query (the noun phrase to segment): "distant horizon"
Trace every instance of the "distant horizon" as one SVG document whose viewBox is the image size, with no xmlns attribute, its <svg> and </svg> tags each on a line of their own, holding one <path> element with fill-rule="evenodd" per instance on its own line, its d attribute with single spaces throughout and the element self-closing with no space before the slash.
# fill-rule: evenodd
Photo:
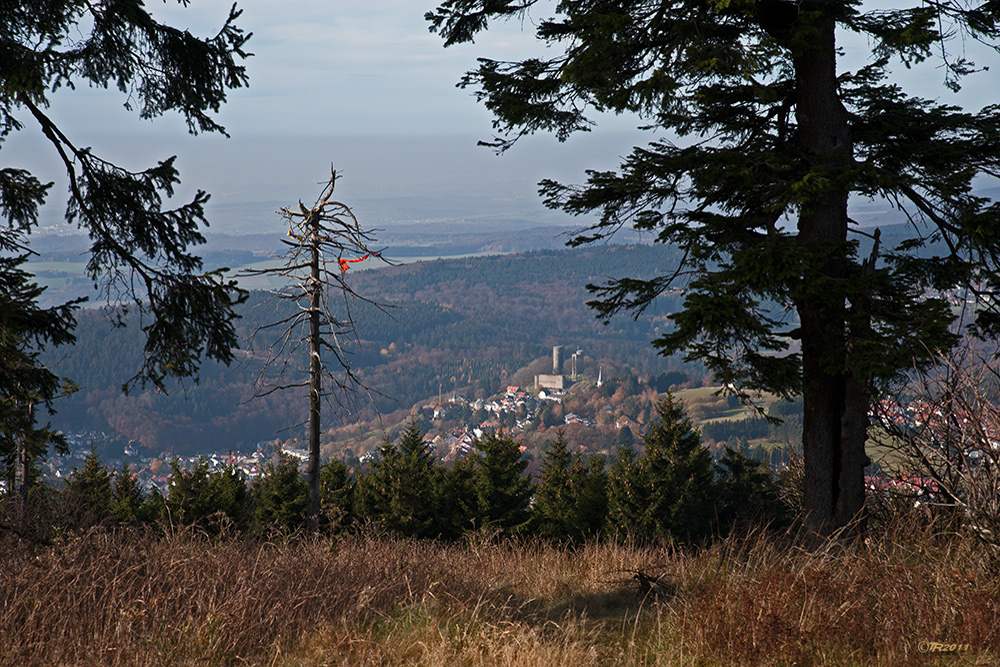
<svg viewBox="0 0 1000 667">
<path fill-rule="evenodd" d="M 172 205 L 184 204 L 198 189 L 210 192 L 209 216 L 221 216 L 208 230 L 229 233 L 234 224 L 222 221 L 222 207 L 275 202 L 313 201 L 332 164 L 343 173 L 336 195 L 376 226 L 415 218 L 386 205 L 390 198 L 425 197 L 452 218 L 468 215 L 470 200 L 491 216 L 537 218 L 546 224 L 584 227 L 586 220 L 545 209 L 537 194 L 537 182 L 545 177 L 573 185 L 586 181 L 586 170 L 616 170 L 634 146 L 667 137 L 661 132 L 636 129 L 647 122 L 633 115 L 594 114 L 594 131 L 577 133 L 561 144 L 547 132 L 525 137 L 500 158 L 476 143 L 495 137 L 494 118 L 470 89 L 456 87 L 466 71 L 476 67 L 479 56 L 502 60 L 546 55 L 533 33 L 538 20 L 555 12 L 554 2 L 544 2 L 517 19 L 492 25 L 472 43 L 444 48 L 441 36 L 430 33 L 423 14 L 439 3 L 414 4 L 411 0 L 372 0 L 334 3 L 302 0 L 290 8 L 263 0 L 238 0 L 240 28 L 255 33 L 247 44 L 250 87 L 231 91 L 216 117 L 233 138 L 213 134 L 189 135 L 183 119 L 175 112 L 148 122 L 139 119 L 136 111 L 123 108 L 128 97 L 116 89 L 82 85 L 53 92 L 47 113 L 77 146 L 92 146 L 95 153 L 132 170 L 145 169 L 175 154 L 182 181 Z M 44 225 L 70 227 L 62 222 L 66 193 L 64 168 L 28 113 L 20 112 L 25 129 L 4 138 L 5 166 L 31 169 L 42 182 L 55 181 L 43 214 Z M 894 67 L 892 76 L 907 92 L 973 110 L 992 100 L 992 73 L 971 74 L 960 92 L 949 91 L 934 58 L 912 67 Z M 155 18 L 200 36 L 214 35 L 228 14 L 229 3 L 197 3 L 188 7 L 170 4 L 149 6 Z M 841 68 L 854 68 L 871 56 L 869 44 L 843 34 Z M 270 206 L 252 211 L 251 229 L 266 224 L 277 215 Z M 993 55 L 973 43 L 967 45 L 969 59 Z"/>
</svg>

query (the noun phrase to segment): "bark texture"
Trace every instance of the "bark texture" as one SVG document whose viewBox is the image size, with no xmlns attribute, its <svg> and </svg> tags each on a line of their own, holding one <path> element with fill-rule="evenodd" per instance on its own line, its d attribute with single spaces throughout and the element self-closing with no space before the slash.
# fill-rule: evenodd
<svg viewBox="0 0 1000 667">
<path fill-rule="evenodd" d="M 799 241 L 807 252 L 828 256 L 816 265 L 818 274 L 803 276 L 803 286 L 796 304 L 800 318 L 804 385 L 803 445 L 805 470 L 804 501 L 810 527 L 823 534 L 848 523 L 863 510 L 863 464 L 867 424 L 867 396 L 864 379 L 852 379 L 847 366 L 848 317 L 844 286 L 848 276 L 846 263 L 839 254 L 847 240 L 849 185 L 843 176 L 853 163 L 853 149 L 846 112 L 837 93 L 835 21 L 823 8 L 823 3 L 802 3 L 798 33 L 793 49 L 797 84 L 796 118 L 800 145 L 810 157 L 813 172 L 826 181 L 813 198 L 803 204 L 798 223 Z"/>
</svg>

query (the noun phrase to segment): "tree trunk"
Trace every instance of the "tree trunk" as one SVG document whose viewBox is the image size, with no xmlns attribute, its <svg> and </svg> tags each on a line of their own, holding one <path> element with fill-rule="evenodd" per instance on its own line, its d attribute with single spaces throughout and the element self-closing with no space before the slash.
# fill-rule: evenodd
<svg viewBox="0 0 1000 667">
<path fill-rule="evenodd" d="M 22 435 L 21 446 L 18 453 L 18 490 L 22 508 L 27 508 L 30 478 L 29 477 L 30 465 L 27 440 Z"/>
<path fill-rule="evenodd" d="M 835 22 L 820 2 L 800 4 L 799 44 L 793 48 L 797 82 L 796 118 L 800 145 L 808 155 L 811 163 L 830 183 L 802 208 L 798 224 L 799 242 L 819 266 L 806 276 L 796 304 L 800 318 L 803 367 L 803 444 L 805 469 L 804 508 L 810 528 L 825 535 L 848 524 L 863 510 L 863 460 L 867 426 L 867 382 L 849 377 L 846 364 L 848 317 L 843 285 L 849 273 L 840 253 L 847 240 L 847 207 L 849 186 L 842 174 L 852 165 L 853 148 L 845 111 L 839 99 L 836 82 Z"/>
<path fill-rule="evenodd" d="M 30 450 L 30 443 L 28 434 L 31 432 L 31 427 L 34 423 L 34 404 L 30 401 L 25 407 L 26 412 L 25 423 L 25 427 L 19 437 L 20 441 L 20 447 L 18 451 L 18 458 L 19 494 L 21 501 L 22 510 L 27 509 L 28 498 L 28 494 L 30 486 L 30 473 L 32 461 Z"/>
<path fill-rule="evenodd" d="M 311 267 L 310 340 L 310 393 L 309 432 L 308 491 L 307 528 L 311 533 L 318 529 L 320 504 L 319 484 L 320 434 L 320 416 L 322 384 L 320 313 L 320 301 L 323 285 L 320 279 L 319 252 L 319 217 L 315 210 L 312 214 L 311 247 Z"/>
</svg>

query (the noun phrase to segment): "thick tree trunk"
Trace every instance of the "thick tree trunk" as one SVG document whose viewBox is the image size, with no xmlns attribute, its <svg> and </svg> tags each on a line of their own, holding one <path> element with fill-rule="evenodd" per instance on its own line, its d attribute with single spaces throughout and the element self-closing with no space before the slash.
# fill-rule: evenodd
<svg viewBox="0 0 1000 667">
<path fill-rule="evenodd" d="M 867 429 L 867 396 L 865 379 L 851 379 L 846 364 L 848 329 L 848 315 L 843 286 L 848 275 L 844 261 L 838 254 L 847 240 L 847 207 L 849 186 L 840 176 L 851 165 L 853 149 L 845 111 L 839 99 L 836 84 L 835 21 L 827 15 L 807 14 L 806 9 L 822 9 L 823 2 L 801 3 L 799 34 L 801 43 L 793 47 L 797 84 L 796 118 L 800 145 L 808 155 L 813 169 L 819 169 L 830 184 L 802 208 L 798 224 L 799 242 L 815 259 L 829 253 L 811 275 L 806 275 L 796 303 L 800 317 L 804 387 L 803 443 L 805 471 L 804 505 L 810 527 L 823 535 L 846 525 L 863 510 L 864 493 L 862 460 Z"/>
<path fill-rule="evenodd" d="M 313 228 L 311 232 L 311 260 L 310 347 L 310 387 L 308 487 L 307 528 L 310 532 L 317 531 L 319 524 L 320 498 L 319 488 L 320 430 L 320 418 L 322 383 L 320 314 L 320 298 L 323 285 L 320 279 L 319 252 L 319 225 L 318 214 L 313 211 Z"/>
</svg>

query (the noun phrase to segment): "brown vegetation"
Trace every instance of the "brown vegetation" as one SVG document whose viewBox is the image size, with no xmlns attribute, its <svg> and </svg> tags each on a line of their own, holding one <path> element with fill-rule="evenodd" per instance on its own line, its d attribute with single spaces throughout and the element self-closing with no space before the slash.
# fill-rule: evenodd
<svg viewBox="0 0 1000 667">
<path fill-rule="evenodd" d="M 600 544 L 568 549 L 539 542 L 503 542 L 480 537 L 457 545 L 391 540 L 371 535 L 296 540 L 276 545 L 231 538 L 213 542 L 190 532 L 161 537 L 93 532 L 68 538 L 54 547 L 34 548 L 8 541 L 0 552 L 0 663 L 26 665 L 160 665 L 164 664 L 369 665 L 829 665 L 994 664 L 1000 655 L 1000 626 L 994 554 L 979 542 L 937 532 L 933 527 L 898 522 L 861 543 L 807 548 L 797 539 L 756 532 L 691 553 L 664 547 Z M 927 653 L 938 643 L 954 651 Z"/>
</svg>

